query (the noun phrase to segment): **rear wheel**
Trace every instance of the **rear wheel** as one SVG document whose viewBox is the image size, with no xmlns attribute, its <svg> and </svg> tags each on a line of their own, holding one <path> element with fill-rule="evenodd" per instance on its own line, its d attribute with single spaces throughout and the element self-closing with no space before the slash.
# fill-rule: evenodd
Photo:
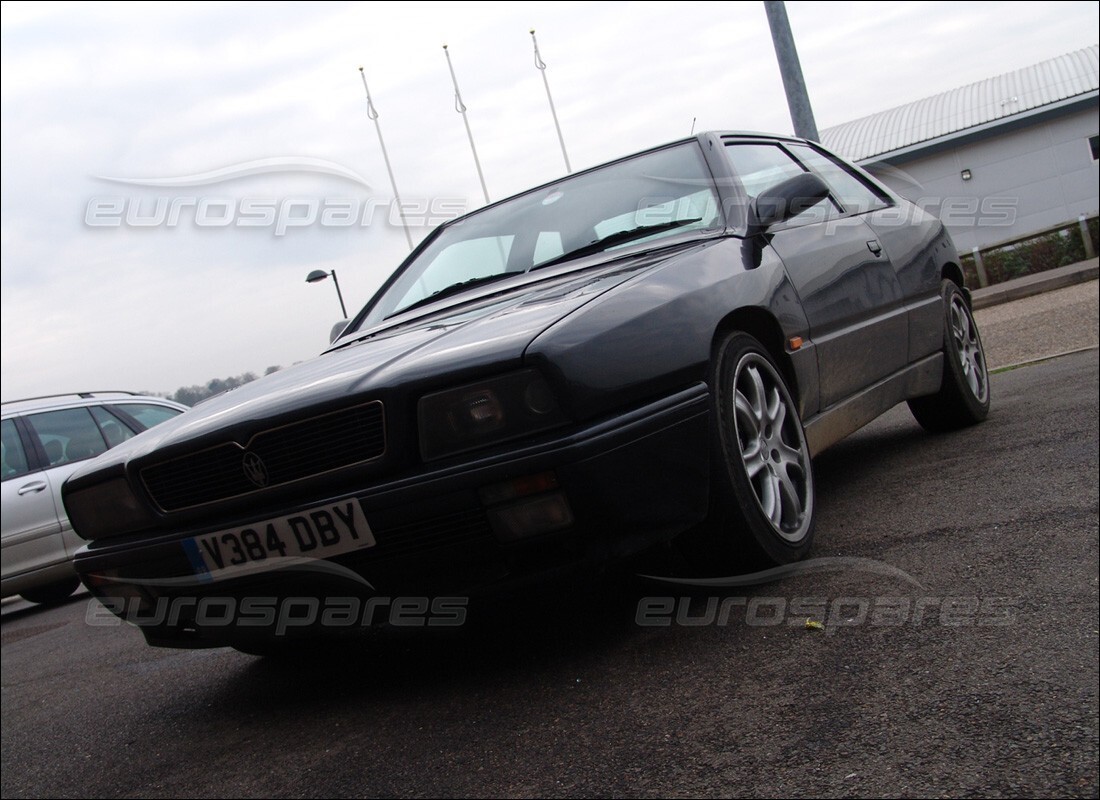
<svg viewBox="0 0 1100 800">
<path fill-rule="evenodd" d="M 936 394 L 910 400 L 909 406 L 915 418 L 927 430 L 935 432 L 954 430 L 981 422 L 987 417 L 990 405 L 989 377 L 984 350 L 977 326 L 962 290 L 952 281 L 944 280 L 941 288 L 944 311 L 944 350 L 943 377 L 940 390 Z"/>
<path fill-rule="evenodd" d="M 711 509 L 707 525 L 688 534 L 686 552 L 694 568 L 751 570 L 763 566 L 790 563 L 803 557 L 811 546 L 814 527 L 815 497 L 811 459 L 798 411 L 780 371 L 763 344 L 744 332 L 733 332 L 722 343 L 712 370 L 713 438 Z"/>
</svg>

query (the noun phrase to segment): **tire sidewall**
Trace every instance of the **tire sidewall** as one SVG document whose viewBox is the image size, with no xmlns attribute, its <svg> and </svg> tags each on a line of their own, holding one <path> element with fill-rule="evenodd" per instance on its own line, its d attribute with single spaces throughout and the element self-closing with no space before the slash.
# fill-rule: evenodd
<svg viewBox="0 0 1100 800">
<path fill-rule="evenodd" d="M 988 365 L 980 333 L 969 304 L 961 289 L 952 281 L 944 280 L 942 290 L 943 296 L 945 379 L 950 379 L 959 399 L 965 406 L 971 417 L 976 420 L 984 419 L 989 411 L 991 394 L 990 390 Z M 986 391 L 984 400 L 979 400 L 971 390 L 963 369 L 951 325 L 951 310 L 956 296 L 966 310 L 971 328 L 982 352 L 982 361 Z"/>
<path fill-rule="evenodd" d="M 56 605 L 66 601 L 80 586 L 79 577 L 74 576 L 21 592 L 21 597 L 29 602 L 45 606 Z"/>
<path fill-rule="evenodd" d="M 804 430 L 782 371 L 764 346 L 749 334 L 734 332 L 726 337 L 720 348 L 713 375 L 713 415 L 715 427 L 716 462 L 715 489 L 717 503 L 724 505 L 720 523 L 729 527 L 725 535 L 750 539 L 771 562 L 782 564 L 797 560 L 805 555 L 812 543 L 816 502 L 812 464 L 806 455 L 807 501 L 805 515 L 807 519 L 800 539 L 792 541 L 779 534 L 763 511 L 747 473 L 738 440 L 733 408 L 733 397 L 737 367 L 747 355 L 754 354 L 768 364 L 776 377 L 780 393 L 797 430 L 801 451 L 808 455 Z"/>
</svg>

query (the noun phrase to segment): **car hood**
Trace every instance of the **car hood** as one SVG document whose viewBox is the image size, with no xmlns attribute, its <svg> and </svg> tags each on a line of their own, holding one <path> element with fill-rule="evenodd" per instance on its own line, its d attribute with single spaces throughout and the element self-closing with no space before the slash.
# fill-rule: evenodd
<svg viewBox="0 0 1100 800">
<path fill-rule="evenodd" d="M 131 462 L 156 450 L 159 457 L 226 440 L 227 428 L 236 441 L 246 441 L 252 434 L 299 415 L 301 409 L 327 410 L 347 406 L 350 397 L 370 399 L 389 390 L 416 391 L 448 385 L 483 374 L 487 364 L 500 371 L 521 366 L 526 347 L 542 332 L 598 296 L 686 251 L 702 245 L 702 243 L 640 254 L 504 288 L 500 284 L 487 286 L 478 294 L 457 296 L 451 306 L 418 316 L 419 311 L 400 315 L 374 328 L 347 336 L 323 354 L 221 394 L 103 454 L 78 474 L 82 474 Z"/>
</svg>

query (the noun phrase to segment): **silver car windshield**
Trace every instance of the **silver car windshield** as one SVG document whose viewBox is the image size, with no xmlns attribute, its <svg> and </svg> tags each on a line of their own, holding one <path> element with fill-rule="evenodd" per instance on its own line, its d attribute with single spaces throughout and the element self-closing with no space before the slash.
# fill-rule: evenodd
<svg viewBox="0 0 1100 800">
<path fill-rule="evenodd" d="M 721 228 L 719 201 L 708 169 L 696 142 L 688 142 L 573 176 L 478 211 L 444 227 L 430 243 L 372 303 L 368 316 L 357 326 L 360 330 L 418 305 L 425 305 L 486 283 L 606 250 L 634 247 L 686 232 Z"/>
</svg>

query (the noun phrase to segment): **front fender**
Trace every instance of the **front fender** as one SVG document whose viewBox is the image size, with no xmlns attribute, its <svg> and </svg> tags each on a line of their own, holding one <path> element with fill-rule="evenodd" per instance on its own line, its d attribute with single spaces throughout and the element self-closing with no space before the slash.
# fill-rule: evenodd
<svg viewBox="0 0 1100 800">
<path fill-rule="evenodd" d="M 707 379 L 713 338 L 723 321 L 738 309 L 750 307 L 764 310 L 774 318 L 787 337 L 808 336 L 808 324 L 794 288 L 788 280 L 781 261 L 765 244 L 762 249 L 735 237 L 727 237 L 696 250 L 675 255 L 659 267 L 636 276 L 558 321 L 531 342 L 524 357 L 560 386 L 568 411 L 576 420 L 584 420 L 676 391 L 687 385 Z"/>
</svg>

